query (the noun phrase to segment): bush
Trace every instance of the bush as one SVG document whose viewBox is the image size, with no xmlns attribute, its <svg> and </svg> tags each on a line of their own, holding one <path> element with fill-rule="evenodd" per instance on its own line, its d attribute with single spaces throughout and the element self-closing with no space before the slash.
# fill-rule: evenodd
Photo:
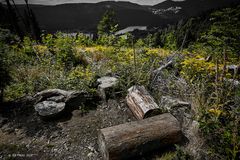
<svg viewBox="0 0 240 160">
<path fill-rule="evenodd" d="M 239 112 L 240 114 L 239 105 L 239 96 L 238 91 L 240 88 L 235 88 L 230 84 L 223 81 L 212 82 L 207 79 L 195 82 L 193 84 L 195 88 L 193 91 L 195 95 L 200 95 L 194 99 L 196 104 L 199 104 L 195 107 L 198 111 L 196 115 L 198 119 L 200 125 L 200 129 L 202 136 L 205 140 L 208 149 L 209 157 L 220 159 L 230 159 L 234 160 L 237 159 L 240 153 L 239 151 L 240 143 L 240 132 L 238 128 L 240 127 L 240 123 Z M 198 87 L 202 85 L 204 87 Z"/>
<path fill-rule="evenodd" d="M 3 93 L 4 89 L 8 84 L 9 86 L 9 83 L 11 79 L 10 73 L 9 70 L 9 64 L 7 56 L 8 51 L 8 47 L 4 44 L 1 41 L 0 44 L 0 58 L 1 56 L 0 63 L 0 78 L 1 76 L 0 85 L 0 103 L 3 99 Z"/>
<path fill-rule="evenodd" d="M 12 78 L 10 74 L 10 68 L 11 62 L 10 57 L 11 51 L 8 43 L 10 43 L 10 41 L 14 41 L 16 37 L 13 36 L 8 30 L 4 30 L 0 29 L 0 78 L 0 102 L 4 101 L 3 100 L 3 93 L 6 86 L 9 85 Z"/>
<path fill-rule="evenodd" d="M 237 105 L 239 104 L 234 103 L 229 99 L 228 103 L 222 104 L 216 106 L 217 102 L 214 102 L 213 105 L 209 105 L 208 107 L 204 106 L 201 107 L 200 115 L 199 116 L 200 128 L 205 138 L 207 143 L 209 146 L 209 151 L 210 155 L 216 158 L 216 157 L 224 159 L 230 159 L 234 160 L 239 158 L 240 150 L 240 133 L 239 129 L 240 125 L 240 120 L 239 115 L 240 111 L 238 106 Z"/>
<path fill-rule="evenodd" d="M 197 80 L 210 79 L 214 78 L 215 72 L 215 64 L 211 62 L 207 62 L 204 57 L 197 55 L 193 57 L 188 57 L 184 59 L 184 60 L 181 64 L 181 75 L 188 80 L 192 82 Z"/>
</svg>

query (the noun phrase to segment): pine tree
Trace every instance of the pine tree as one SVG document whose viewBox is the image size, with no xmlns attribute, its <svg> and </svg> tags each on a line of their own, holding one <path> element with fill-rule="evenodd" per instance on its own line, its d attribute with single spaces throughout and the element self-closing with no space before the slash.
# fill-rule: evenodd
<svg viewBox="0 0 240 160">
<path fill-rule="evenodd" d="M 98 35 L 100 36 L 104 35 L 108 35 L 112 34 L 117 31 L 118 27 L 118 24 L 116 19 L 116 15 L 114 11 L 112 10 L 107 10 L 104 14 L 97 27 L 98 31 Z"/>
</svg>

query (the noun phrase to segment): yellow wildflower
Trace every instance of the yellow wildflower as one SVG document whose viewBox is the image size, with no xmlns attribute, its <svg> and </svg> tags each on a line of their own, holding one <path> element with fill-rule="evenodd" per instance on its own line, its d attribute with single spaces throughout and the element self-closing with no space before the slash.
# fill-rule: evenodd
<svg viewBox="0 0 240 160">
<path fill-rule="evenodd" d="M 214 114 L 218 117 L 221 115 L 222 111 L 218 109 L 209 109 L 208 112 Z"/>
</svg>

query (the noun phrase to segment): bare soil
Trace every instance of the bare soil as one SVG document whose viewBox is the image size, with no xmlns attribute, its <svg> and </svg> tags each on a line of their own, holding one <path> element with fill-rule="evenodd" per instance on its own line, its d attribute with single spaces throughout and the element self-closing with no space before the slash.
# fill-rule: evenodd
<svg viewBox="0 0 240 160">
<path fill-rule="evenodd" d="M 130 110 L 126 106 L 123 100 L 109 100 L 107 102 L 97 106 L 91 110 L 86 110 L 87 106 L 73 111 L 70 115 L 63 115 L 64 118 L 52 121 L 43 121 L 34 111 L 32 106 L 24 107 L 20 106 L 14 109 L 9 112 L 5 112 L 0 115 L 0 159 L 22 159 L 26 160 L 30 159 L 37 160 L 94 160 L 102 159 L 98 149 L 97 137 L 99 129 L 124 123 L 136 120 L 135 119 Z"/>
</svg>

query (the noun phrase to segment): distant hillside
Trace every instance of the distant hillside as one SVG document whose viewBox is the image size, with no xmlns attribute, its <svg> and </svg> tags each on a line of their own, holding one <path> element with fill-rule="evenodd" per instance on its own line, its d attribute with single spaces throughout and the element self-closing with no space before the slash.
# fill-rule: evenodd
<svg viewBox="0 0 240 160">
<path fill-rule="evenodd" d="M 78 4 L 66 4 L 54 6 L 49 6 L 31 5 L 31 7 L 35 13 L 37 17 L 39 23 L 42 29 L 52 32 L 59 30 L 79 30 L 94 31 L 99 21 L 106 10 L 110 8 L 115 10 L 119 23 L 122 28 L 129 26 L 133 26 L 137 25 L 140 26 L 144 25 L 151 26 L 163 26 L 170 22 L 166 19 L 162 18 L 163 16 L 155 15 L 145 7 L 135 4 L 127 2 L 102 2 L 95 4 L 86 3 Z M 22 13 L 24 6 L 20 5 L 19 8 Z"/>
<path fill-rule="evenodd" d="M 187 18 L 195 16 L 197 16 L 202 13 L 213 9 L 218 9 L 236 4 L 240 4 L 240 1 L 238 0 L 194 0 L 176 1 L 168 0 L 154 6 L 151 8 L 155 9 L 158 14 L 159 15 L 163 15 L 168 16 L 168 18 L 177 20 L 183 18 Z"/>
<path fill-rule="evenodd" d="M 110 1 L 93 4 L 93 3 L 66 4 L 51 6 L 31 5 L 31 7 L 35 13 L 41 28 L 42 29 L 48 32 L 64 31 L 68 31 L 72 32 L 81 30 L 82 31 L 91 32 L 96 30 L 96 27 L 103 14 L 106 10 L 110 8 L 115 10 L 121 29 L 130 26 L 150 26 L 163 27 L 169 24 L 176 23 L 179 19 L 186 18 L 190 16 L 195 16 L 202 12 L 206 11 L 210 9 L 217 8 L 229 5 L 234 2 L 239 4 L 239 0 L 188 0 L 180 2 L 176 2 L 169 0 L 164 2 L 154 6 L 143 6 L 136 4 L 128 2 L 116 2 Z M 22 14 L 25 6 L 20 4 L 18 7 Z"/>
<path fill-rule="evenodd" d="M 175 25 L 170 26 L 161 30 L 159 30 L 159 34 L 161 43 L 161 47 L 169 48 L 174 45 L 174 50 L 181 48 L 185 48 L 195 45 L 196 48 L 198 44 L 199 45 L 207 45 L 211 44 L 210 46 L 214 49 L 218 48 L 220 51 L 225 43 L 228 48 L 230 52 L 230 50 L 235 54 L 239 54 L 240 52 L 239 44 L 240 40 L 240 16 L 239 18 L 240 10 L 240 5 L 231 7 L 218 10 L 214 10 L 214 11 L 206 13 L 200 16 L 188 19 L 184 21 L 180 21 Z M 219 43 L 214 43 L 217 41 Z"/>
</svg>

